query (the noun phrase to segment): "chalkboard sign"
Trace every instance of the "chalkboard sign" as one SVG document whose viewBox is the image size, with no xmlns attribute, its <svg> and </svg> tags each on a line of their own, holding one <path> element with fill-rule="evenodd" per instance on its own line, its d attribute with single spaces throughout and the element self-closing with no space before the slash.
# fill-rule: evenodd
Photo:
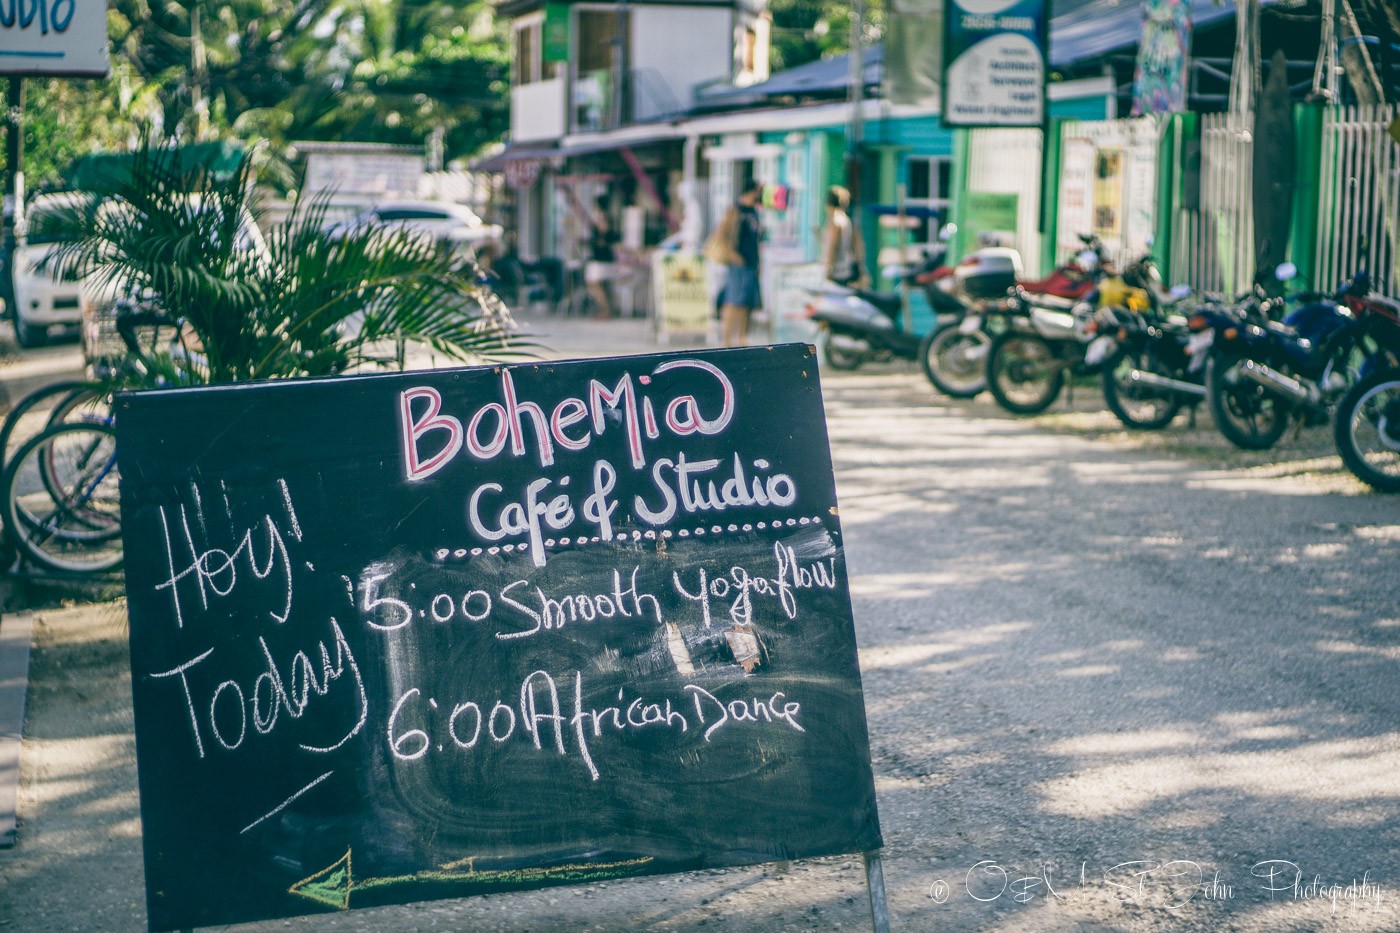
<svg viewBox="0 0 1400 933">
<path fill-rule="evenodd" d="M 136 730 L 149 923 L 157 931 L 317 912 L 874 849 L 881 845 L 845 565 L 815 360 L 808 346 L 788 346 L 140 393 L 119 398 L 117 412 Z"/>
</svg>

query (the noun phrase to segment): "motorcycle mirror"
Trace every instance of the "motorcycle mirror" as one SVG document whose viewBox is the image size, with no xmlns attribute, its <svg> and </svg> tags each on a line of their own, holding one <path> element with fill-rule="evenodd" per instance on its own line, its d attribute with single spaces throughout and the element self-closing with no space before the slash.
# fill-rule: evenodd
<svg viewBox="0 0 1400 933">
<path fill-rule="evenodd" d="M 1086 271 L 1094 269 L 1098 263 L 1098 255 L 1093 249 L 1087 249 L 1078 253 L 1076 257 L 1077 264 Z"/>
<path fill-rule="evenodd" d="M 947 242 L 958 232 L 958 226 L 954 223 L 950 222 L 945 224 L 939 234 L 940 241 Z"/>
<path fill-rule="evenodd" d="M 1296 277 L 1298 270 L 1295 264 L 1291 262 L 1285 262 L 1278 265 L 1275 269 L 1275 277 L 1278 281 L 1283 282 L 1288 281 Z"/>
</svg>

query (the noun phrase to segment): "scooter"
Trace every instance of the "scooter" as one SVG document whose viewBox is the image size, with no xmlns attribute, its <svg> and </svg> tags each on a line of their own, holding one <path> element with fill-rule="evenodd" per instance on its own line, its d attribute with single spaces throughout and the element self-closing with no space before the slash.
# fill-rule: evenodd
<svg viewBox="0 0 1400 933">
<path fill-rule="evenodd" d="M 817 343 L 827 365 L 836 370 L 853 370 L 868 362 L 885 362 L 896 359 L 917 360 L 922 339 L 904 328 L 902 316 L 904 301 L 901 291 L 878 292 L 826 282 L 821 287 L 808 291 L 811 298 L 806 307 L 806 313 L 818 329 Z M 919 275 L 939 268 L 947 250 L 945 244 L 923 250 L 921 257 L 906 266 L 887 269 L 885 274 L 898 282 L 916 281 Z"/>
</svg>

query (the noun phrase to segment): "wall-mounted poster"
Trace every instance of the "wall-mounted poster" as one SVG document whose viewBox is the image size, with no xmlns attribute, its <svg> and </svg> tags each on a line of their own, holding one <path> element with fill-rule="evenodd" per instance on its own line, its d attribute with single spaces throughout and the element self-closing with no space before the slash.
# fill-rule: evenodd
<svg viewBox="0 0 1400 933">
<path fill-rule="evenodd" d="M 943 111 L 940 119 L 947 126 L 1016 127 L 1038 127 L 1044 124 L 1048 11 L 1045 0 L 949 0 L 946 10 L 944 36 Z"/>
<path fill-rule="evenodd" d="M 1122 182 L 1123 152 L 1119 149 L 1099 149 L 1096 154 L 1095 163 L 1093 214 L 1093 233 L 1106 241 L 1117 240 L 1121 237 L 1123 220 L 1122 213 L 1123 186 Z"/>
</svg>

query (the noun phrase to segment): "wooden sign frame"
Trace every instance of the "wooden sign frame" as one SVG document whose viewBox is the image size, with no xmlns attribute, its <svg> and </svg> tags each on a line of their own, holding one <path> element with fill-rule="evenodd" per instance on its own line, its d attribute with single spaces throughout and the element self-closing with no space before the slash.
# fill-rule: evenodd
<svg viewBox="0 0 1400 933">
<path fill-rule="evenodd" d="M 814 353 L 808 345 L 136 393 L 116 402 L 149 926 L 166 930 L 614 878 L 857 852 L 867 854 L 874 917 L 881 842 L 842 540 Z"/>
</svg>

